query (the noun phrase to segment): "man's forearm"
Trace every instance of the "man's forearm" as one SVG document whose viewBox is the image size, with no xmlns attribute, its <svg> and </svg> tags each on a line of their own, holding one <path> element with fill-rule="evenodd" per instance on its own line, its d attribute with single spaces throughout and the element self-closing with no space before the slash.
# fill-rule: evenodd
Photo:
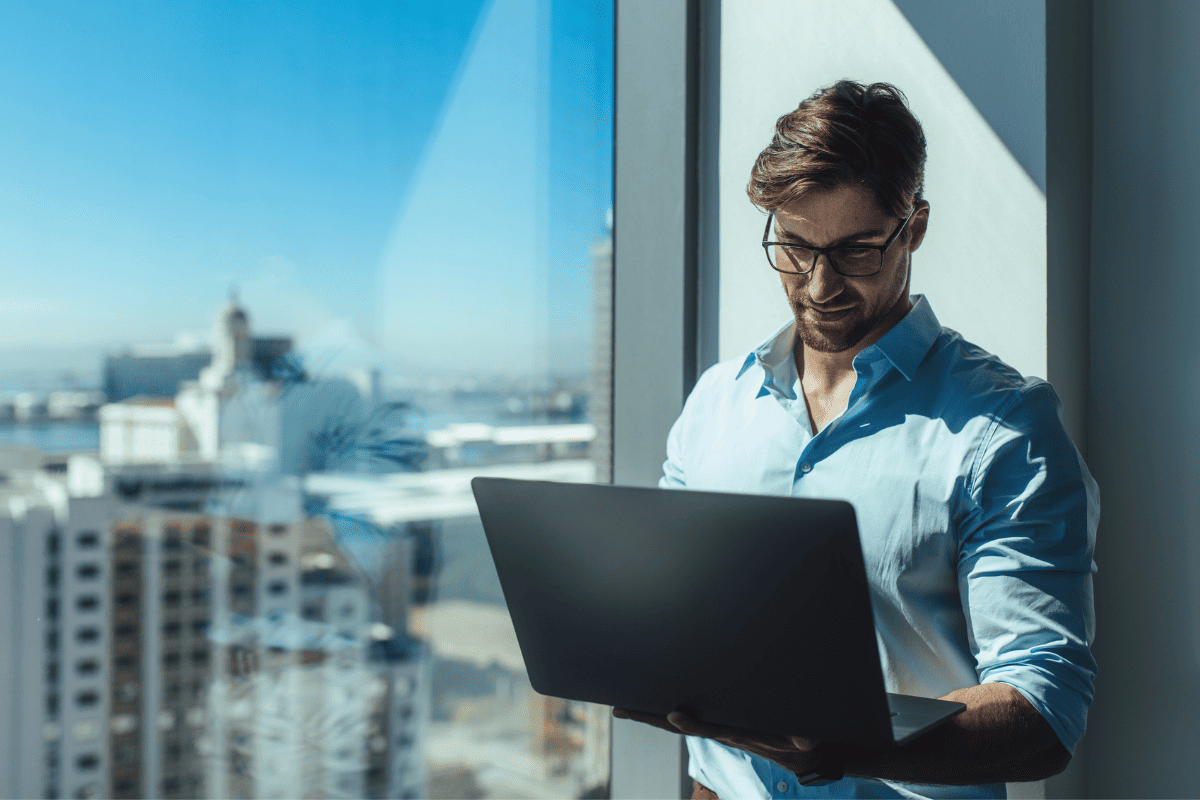
<svg viewBox="0 0 1200 800">
<path fill-rule="evenodd" d="M 941 698 L 966 704 L 966 709 L 939 727 L 905 746 L 884 751 L 874 751 L 849 747 L 842 749 L 847 760 L 845 772 L 849 776 L 885 779 L 917 783 L 963 785 L 1040 780 L 1064 770 L 1071 757 L 1051 727 L 1036 709 L 1011 685 L 1000 683 L 990 683 L 958 690 Z"/>
</svg>

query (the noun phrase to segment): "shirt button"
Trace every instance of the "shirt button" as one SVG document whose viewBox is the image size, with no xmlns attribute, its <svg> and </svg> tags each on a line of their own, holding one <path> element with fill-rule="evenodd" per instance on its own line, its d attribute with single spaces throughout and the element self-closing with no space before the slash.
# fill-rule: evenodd
<svg viewBox="0 0 1200 800">
<path fill-rule="evenodd" d="M 788 791 L 788 786 L 787 782 L 783 781 L 779 781 L 776 788 L 779 792 L 783 793 Z"/>
<path fill-rule="evenodd" d="M 811 464 L 807 462 L 803 462 L 800 467 L 802 472 L 806 474 L 811 472 L 812 468 Z"/>
</svg>

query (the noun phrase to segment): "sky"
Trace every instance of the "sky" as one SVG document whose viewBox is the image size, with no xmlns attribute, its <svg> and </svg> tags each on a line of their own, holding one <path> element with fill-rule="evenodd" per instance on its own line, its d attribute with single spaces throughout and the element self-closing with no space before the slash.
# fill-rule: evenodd
<svg viewBox="0 0 1200 800">
<path fill-rule="evenodd" d="M 143 343 L 207 342 L 214 316 L 235 286 L 257 332 L 334 342 L 341 336 L 398 369 L 417 372 L 566 370 L 591 333 L 591 244 L 605 236 L 605 214 L 611 203 L 612 0 L 492 0 L 361 2 L 24 2 L 0 2 L 0 389 L 24 369 L 96 369 L 103 352 Z"/>
</svg>

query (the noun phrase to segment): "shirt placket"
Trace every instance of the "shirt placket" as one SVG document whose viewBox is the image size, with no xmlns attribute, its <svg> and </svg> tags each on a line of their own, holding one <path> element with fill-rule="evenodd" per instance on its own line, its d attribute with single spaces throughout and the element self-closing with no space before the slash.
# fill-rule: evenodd
<svg viewBox="0 0 1200 800">
<path fill-rule="evenodd" d="M 793 478 L 793 495 L 803 478 L 810 474 L 819 462 L 838 447 L 839 431 L 847 424 L 863 412 L 871 393 L 871 388 L 878 380 L 878 370 L 873 362 L 869 362 L 861 365 L 856 364 L 857 378 L 845 411 L 812 438 L 804 448 L 797 462 Z"/>
<path fill-rule="evenodd" d="M 772 762 L 770 772 L 772 784 L 769 788 L 773 798 L 791 798 L 797 796 L 797 781 L 795 775 Z"/>
</svg>

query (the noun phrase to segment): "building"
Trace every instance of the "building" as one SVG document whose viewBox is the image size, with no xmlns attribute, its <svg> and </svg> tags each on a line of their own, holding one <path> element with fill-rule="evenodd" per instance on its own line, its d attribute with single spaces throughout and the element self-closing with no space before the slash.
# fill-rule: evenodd
<svg viewBox="0 0 1200 800">
<path fill-rule="evenodd" d="M 26 451 L 5 451 L 0 456 L 4 462 L 0 477 L 0 615 L 0 681 L 0 797 L 57 796 L 62 784 L 60 742 L 64 732 L 62 676 L 64 672 L 63 643 L 75 633 L 63 614 L 64 607 L 72 602 L 76 581 L 67 572 L 82 565 L 69 542 L 65 543 L 59 526 L 66 494 L 37 470 L 37 454 Z"/>
<path fill-rule="evenodd" d="M 209 794 L 225 797 L 422 797 L 425 788 L 422 725 L 428 714 L 428 661 L 422 646 L 401 629 L 373 620 L 369 589 L 335 544 L 327 521 L 310 517 L 291 523 L 271 523 L 257 536 L 252 523 L 235 520 L 213 546 L 231 554 L 230 569 L 214 576 L 215 613 L 212 634 L 216 666 L 208 697 L 208 731 L 205 742 Z M 404 618 L 408 584 L 400 584 L 399 604 L 391 604 Z"/>
<path fill-rule="evenodd" d="M 124 397 L 99 408 L 101 460 L 108 465 L 203 463 L 229 469 L 297 475 L 346 465 L 359 457 L 356 446 L 368 417 L 361 392 L 350 380 L 308 380 L 302 373 L 280 369 L 292 347 L 290 339 L 252 337 L 249 315 L 234 299 L 214 319 L 212 357 L 190 378 L 175 382 L 169 395 L 147 384 L 141 393 L 116 392 Z"/>
<path fill-rule="evenodd" d="M 230 302 L 219 316 L 212 350 L 174 347 L 143 347 L 138 350 L 106 356 L 104 368 L 104 392 L 108 403 L 121 402 L 138 396 L 161 398 L 175 397 L 187 383 L 199 381 L 206 370 L 226 371 L 231 366 L 248 369 L 261 381 L 273 380 L 285 367 L 285 360 L 293 345 L 291 337 L 253 337 L 250 332 L 249 319 L 238 303 L 236 294 L 231 293 Z"/>
</svg>

